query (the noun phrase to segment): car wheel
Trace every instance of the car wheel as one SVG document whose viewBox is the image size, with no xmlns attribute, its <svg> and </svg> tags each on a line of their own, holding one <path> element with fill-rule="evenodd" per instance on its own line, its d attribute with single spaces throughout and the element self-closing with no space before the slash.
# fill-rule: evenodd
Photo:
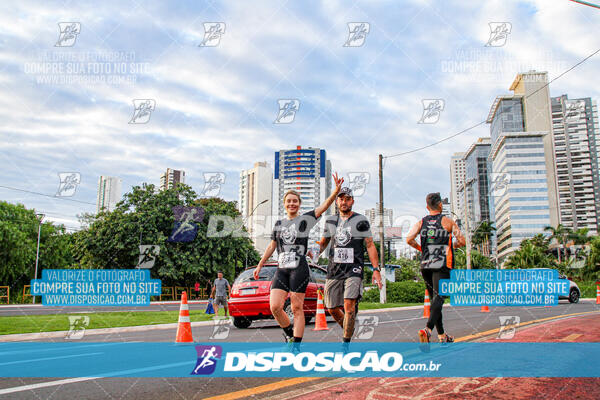
<svg viewBox="0 0 600 400">
<path fill-rule="evenodd" d="M 307 325 L 311 322 L 313 317 L 311 316 L 305 316 L 305 324 Z"/>
<path fill-rule="evenodd" d="M 580 295 L 577 289 L 573 288 L 574 289 L 571 289 L 569 296 L 569 302 L 572 303 L 578 303 Z"/>
<path fill-rule="evenodd" d="M 242 329 L 248 328 L 251 324 L 252 322 L 253 321 L 249 319 L 244 317 L 234 317 L 233 324 L 236 327 Z"/>
<path fill-rule="evenodd" d="M 292 310 L 291 303 L 288 301 L 287 300 L 284 306 L 284 312 L 287 314 L 291 324 L 293 325 L 294 319 L 294 315 Z"/>
</svg>

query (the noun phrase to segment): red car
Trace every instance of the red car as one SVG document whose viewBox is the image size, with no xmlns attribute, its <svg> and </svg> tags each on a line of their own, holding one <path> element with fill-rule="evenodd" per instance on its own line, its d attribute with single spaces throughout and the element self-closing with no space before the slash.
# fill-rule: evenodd
<svg viewBox="0 0 600 400">
<path fill-rule="evenodd" d="M 264 265 L 260 273 L 259 280 L 254 280 L 253 274 L 256 266 L 248 268 L 237 277 L 232 286 L 231 295 L 228 303 L 230 315 L 234 318 L 233 323 L 237 328 L 248 328 L 254 320 L 267 319 L 273 319 L 269 303 L 269 298 L 271 283 L 278 265 L 276 261 Z M 307 288 L 304 305 L 305 319 L 307 325 L 316 313 L 317 305 L 317 289 L 324 290 L 326 275 L 326 269 L 309 261 L 309 266 L 311 274 L 311 280 Z M 293 315 L 288 295 L 284 308 L 291 321 L 293 321 Z"/>
</svg>

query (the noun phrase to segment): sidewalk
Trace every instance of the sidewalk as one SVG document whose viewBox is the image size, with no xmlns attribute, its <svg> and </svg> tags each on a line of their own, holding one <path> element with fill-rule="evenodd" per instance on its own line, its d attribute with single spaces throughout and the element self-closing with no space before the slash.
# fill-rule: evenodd
<svg viewBox="0 0 600 400">
<path fill-rule="evenodd" d="M 578 342 L 595 342 L 599 341 L 600 325 L 600 314 L 591 314 L 587 315 L 561 319 L 547 322 L 529 327 L 524 328 L 521 330 L 517 329 L 516 333 L 512 339 L 498 339 L 494 338 L 486 340 L 486 342 Z"/>
<path fill-rule="evenodd" d="M 372 400 L 411 399 L 495 399 L 525 399 L 538 398 L 561 399 L 569 398 L 578 399 L 600 399 L 600 378 L 419 378 L 414 378 L 370 378 L 354 379 L 310 393 L 310 388 L 303 394 L 288 398 L 308 400 L 320 400 L 324 398 L 333 398 L 341 400 L 367 399 Z M 494 338 L 483 341 L 491 342 L 597 342 L 600 329 L 600 313 L 567 318 L 546 322 L 518 330 L 511 340 L 501 340 Z M 596 359 L 589 362 L 598 362 Z"/>
</svg>

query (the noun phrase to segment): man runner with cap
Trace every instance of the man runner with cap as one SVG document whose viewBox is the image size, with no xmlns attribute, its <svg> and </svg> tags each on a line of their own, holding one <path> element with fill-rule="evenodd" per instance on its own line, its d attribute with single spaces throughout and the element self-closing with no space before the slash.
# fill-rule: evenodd
<svg viewBox="0 0 600 400">
<path fill-rule="evenodd" d="M 455 222 L 451 219 L 442 215 L 442 201 L 440 193 L 429 193 L 426 198 L 426 203 L 429 214 L 412 227 L 407 237 L 407 244 L 422 252 L 421 259 L 421 272 L 431 299 L 430 315 L 425 328 L 418 332 L 420 342 L 429 343 L 433 326 L 437 329 L 439 341 L 445 343 L 454 341 L 453 337 L 445 333 L 442 320 L 442 310 L 445 298 L 439 294 L 439 279 L 450 279 L 450 271 L 454 265 L 454 247 L 461 247 L 465 245 L 465 239 Z M 414 239 L 420 235 L 420 246 Z M 453 235 L 457 239 L 453 247 Z"/>
<path fill-rule="evenodd" d="M 354 332 L 357 305 L 362 293 L 365 245 L 370 260 L 373 266 L 373 280 L 381 290 L 382 284 L 377 251 L 373 242 L 369 222 L 365 216 L 352 211 L 354 200 L 352 190 L 346 186 L 339 191 L 336 201 L 340 214 L 326 219 L 324 236 L 319 243 L 321 253 L 328 245 L 333 237 L 333 242 L 329 250 L 328 259 L 327 278 L 325 288 L 324 300 L 330 314 L 343 329 L 343 341 L 347 347 Z"/>
</svg>

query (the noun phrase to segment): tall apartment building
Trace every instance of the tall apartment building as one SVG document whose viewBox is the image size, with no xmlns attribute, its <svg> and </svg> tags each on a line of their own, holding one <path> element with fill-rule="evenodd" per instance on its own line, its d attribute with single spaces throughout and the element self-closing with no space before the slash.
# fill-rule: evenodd
<svg viewBox="0 0 600 400">
<path fill-rule="evenodd" d="M 451 214 L 451 205 L 449 200 L 447 199 L 449 198 L 442 198 L 442 210 L 441 214 L 446 217 L 454 219 Z"/>
<path fill-rule="evenodd" d="M 302 200 L 299 213 L 303 213 L 312 210 L 324 201 L 331 193 L 332 178 L 331 173 L 331 163 L 327 159 L 325 150 L 317 148 L 303 148 L 297 145 L 296 149 L 286 149 L 275 152 L 274 162 L 273 201 L 273 216 L 285 216 L 285 210 L 283 204 L 283 196 L 287 191 L 292 189 L 299 192 Z M 325 214 L 332 215 L 332 206 Z"/>
<path fill-rule="evenodd" d="M 98 184 L 97 199 L 97 212 L 106 211 L 112 211 L 117 203 L 121 200 L 122 179 L 117 177 L 104 176 L 100 176 Z"/>
<path fill-rule="evenodd" d="M 463 196 L 461 194 L 462 187 L 465 180 L 465 163 L 463 157 L 465 153 L 459 152 L 453 154 L 451 158 L 450 169 L 451 186 L 450 193 L 450 209 L 453 214 L 453 219 L 463 219 L 464 204 Z"/>
<path fill-rule="evenodd" d="M 166 172 L 161 175 L 160 180 L 160 191 L 165 190 L 173 188 L 177 183 L 185 183 L 185 171 L 181 170 L 176 170 L 169 168 L 167 168 Z"/>
<path fill-rule="evenodd" d="M 552 115 L 554 144 L 556 153 L 556 164 L 560 219 L 561 224 L 572 229 L 589 228 L 591 234 L 597 235 L 600 223 L 600 184 L 598 160 L 600 156 L 600 134 L 598 124 L 598 112 L 596 103 L 589 98 L 569 99 L 567 95 L 552 98 Z"/>
<path fill-rule="evenodd" d="M 270 241 L 270 230 L 272 223 L 270 218 L 272 207 L 271 203 L 272 195 L 273 173 L 267 162 L 256 162 L 253 168 L 240 172 L 240 179 L 238 207 L 249 235 L 257 251 L 262 254 L 265 250 Z"/>
<path fill-rule="evenodd" d="M 483 137 L 474 142 L 464 154 L 463 158 L 465 166 L 465 179 L 467 183 L 467 208 L 469 215 L 469 224 L 471 229 L 475 229 L 478 224 L 483 221 L 490 221 L 491 217 L 490 212 L 488 187 L 489 189 L 488 175 L 491 168 L 488 159 L 491 147 L 491 139 L 488 137 Z"/>
<path fill-rule="evenodd" d="M 369 221 L 373 235 L 378 234 L 379 230 L 380 222 L 380 210 L 379 212 L 380 203 L 376 203 L 376 206 L 377 207 L 365 210 L 365 216 Z M 392 227 L 393 223 L 393 209 L 384 208 L 383 213 L 383 220 L 384 228 Z"/>
<path fill-rule="evenodd" d="M 547 73 L 531 71 L 518 74 L 510 87 L 513 95 L 497 97 L 492 105 L 487 121 L 490 125 L 491 141 L 492 145 L 489 158 L 492 166 L 490 177 L 490 191 L 495 216 L 498 260 L 502 262 L 517 249 L 523 239 L 530 238 L 539 233 L 548 225 L 556 226 L 559 222 L 552 128 L 552 121 L 549 90 L 547 84 Z"/>
</svg>

